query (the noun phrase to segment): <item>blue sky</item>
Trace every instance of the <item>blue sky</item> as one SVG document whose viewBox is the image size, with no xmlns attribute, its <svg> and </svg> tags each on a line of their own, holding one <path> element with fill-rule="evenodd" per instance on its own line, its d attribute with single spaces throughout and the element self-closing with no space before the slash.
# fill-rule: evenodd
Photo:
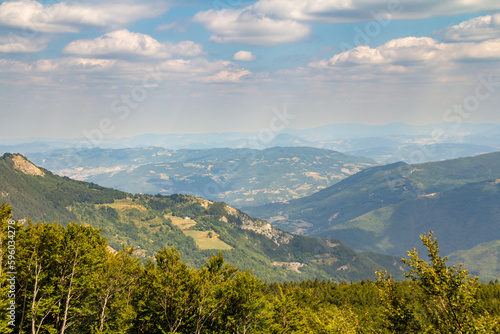
<svg viewBox="0 0 500 334">
<path fill-rule="evenodd" d="M 100 0 L 56 1 L 17 0 L 0 2 L 0 113 L 3 123 L 0 139 L 28 137 L 78 138 L 99 133 L 106 137 L 120 137 L 151 133 L 190 133 L 244 131 L 258 131 L 269 126 L 277 110 L 284 110 L 293 117 L 287 125 L 292 128 L 305 128 L 336 123 L 384 124 L 394 122 L 417 124 L 452 122 L 500 122 L 500 2 L 496 0 L 269 0 L 247 1 L 228 0 L 202 1 L 147 0 L 107 1 Z"/>
</svg>

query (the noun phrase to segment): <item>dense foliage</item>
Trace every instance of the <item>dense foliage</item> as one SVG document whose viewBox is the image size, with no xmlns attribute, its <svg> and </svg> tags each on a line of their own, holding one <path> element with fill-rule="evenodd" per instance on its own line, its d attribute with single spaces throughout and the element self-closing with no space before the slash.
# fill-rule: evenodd
<svg viewBox="0 0 500 334">
<path fill-rule="evenodd" d="M 397 283 L 381 271 L 378 283 L 369 280 L 354 283 L 311 280 L 299 282 L 265 283 L 247 270 L 240 270 L 228 264 L 220 251 L 197 269 L 190 267 L 182 261 L 180 253 L 174 248 L 162 248 L 144 264 L 132 256 L 132 249 L 125 248 L 117 252 L 111 251 L 99 231 L 90 226 L 70 224 L 66 227 L 56 224 L 11 221 L 11 208 L 3 204 L 0 208 L 1 234 L 0 301 L 2 312 L 0 324 L 0 333 L 22 332 L 39 333 L 345 333 L 406 333 L 417 332 L 438 333 L 498 333 L 500 316 L 500 284 L 491 282 L 487 285 L 479 283 L 460 268 L 446 267 L 446 258 L 440 258 L 436 240 L 429 236 L 422 237 L 429 251 L 431 262 L 423 262 L 414 250 L 406 261 L 411 270 L 407 275 L 413 279 Z M 15 297 L 8 300 L 10 267 L 5 267 L 11 260 L 16 272 Z M 11 301 L 15 302 L 15 327 L 8 325 L 10 320 L 5 312 Z M 10 237 L 9 231 L 14 229 L 15 237 Z"/>
</svg>

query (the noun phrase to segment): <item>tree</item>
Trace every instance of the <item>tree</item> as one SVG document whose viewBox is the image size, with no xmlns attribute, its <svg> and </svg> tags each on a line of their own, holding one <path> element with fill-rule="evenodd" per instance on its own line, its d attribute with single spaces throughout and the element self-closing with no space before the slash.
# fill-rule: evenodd
<svg viewBox="0 0 500 334">
<path fill-rule="evenodd" d="M 94 284 L 92 287 L 92 293 L 85 308 L 87 310 L 90 323 L 97 333 L 126 333 L 132 326 L 136 314 L 132 307 L 131 302 L 132 293 L 136 287 L 142 269 L 138 259 L 131 256 L 133 251 L 133 248 L 125 248 L 118 252 L 108 251 L 105 261 L 94 273 Z"/>
<path fill-rule="evenodd" d="M 196 289 L 193 296 L 196 301 L 196 305 L 194 318 L 195 318 L 193 333 L 200 334 L 204 330 L 215 330 L 219 324 L 221 319 L 225 318 L 225 312 L 233 296 L 233 285 L 235 276 L 238 270 L 225 262 L 221 251 L 216 255 L 212 256 L 202 268 L 196 272 L 195 281 L 195 285 Z"/>
<path fill-rule="evenodd" d="M 12 308 L 11 301 L 15 301 L 11 291 L 12 281 L 8 280 L 10 275 L 6 273 L 13 271 L 17 268 L 15 262 L 15 255 L 9 254 L 9 245 L 15 245 L 16 240 L 15 236 L 17 231 L 16 232 L 17 223 L 12 221 L 12 208 L 6 204 L 2 204 L 0 207 L 0 297 L 0 308 L 1 312 L 0 323 L 0 333 L 11 333 L 14 327 L 12 325 L 16 319 L 9 318 L 8 310 Z M 10 270 L 8 266 L 4 266 L 10 263 L 14 270 Z M 17 308 L 14 303 L 14 308 Z"/>
<path fill-rule="evenodd" d="M 398 283 L 393 280 L 391 275 L 384 271 L 379 270 L 376 272 L 377 278 L 377 285 L 381 301 L 385 309 L 385 315 L 388 321 L 387 328 L 393 333 L 399 333 L 403 334 L 408 333 L 414 333 L 421 330 L 421 326 L 416 316 L 414 301 L 415 296 L 410 293 L 409 294 L 407 289 L 403 289 L 402 283 Z"/>
<path fill-rule="evenodd" d="M 298 303 L 297 297 L 292 288 L 284 292 L 281 286 L 278 286 L 279 290 L 279 294 L 275 298 L 272 304 L 272 320 L 271 333 L 278 334 L 292 333 L 303 327 L 303 318 L 301 310 Z"/>
<path fill-rule="evenodd" d="M 232 333 L 243 334 L 251 333 L 264 324 L 266 318 L 266 301 L 262 291 L 265 284 L 248 271 L 243 271 L 236 274 L 230 288 L 231 296 L 225 314 L 226 326 L 230 328 Z"/>
<path fill-rule="evenodd" d="M 173 247 L 170 249 L 163 248 L 155 256 L 156 262 L 148 260 L 142 276 L 139 281 L 139 287 L 135 295 L 135 301 L 138 314 L 138 324 L 140 328 L 146 332 L 153 333 L 175 333 L 185 326 L 187 322 L 195 312 L 196 302 L 193 297 L 193 292 L 195 288 L 194 275 L 194 271 L 188 268 L 186 264 L 180 260 L 182 255 Z"/>
<path fill-rule="evenodd" d="M 67 228 L 57 224 L 38 223 L 34 225 L 29 221 L 27 226 L 21 228 L 18 234 L 18 255 L 19 266 L 18 274 L 19 292 L 17 296 L 21 311 L 21 316 L 19 327 L 23 332 L 39 333 L 43 332 L 64 334 L 68 328 L 81 326 L 85 327 L 85 321 L 81 318 L 88 313 L 85 302 L 91 297 L 96 277 L 95 274 L 106 258 L 106 240 L 100 236 L 100 231 L 88 226 L 69 224 Z"/>
<path fill-rule="evenodd" d="M 378 271 L 378 283 L 381 288 L 381 296 L 388 310 L 392 330 L 397 333 L 418 331 L 420 326 L 425 332 L 436 333 L 487 333 L 494 332 L 493 327 L 498 326 L 487 314 L 476 312 L 476 292 L 478 288 L 478 278 L 470 276 L 467 270 L 463 269 L 461 265 L 447 266 L 447 258 L 439 255 L 438 243 L 431 230 L 427 235 L 421 235 L 420 237 L 428 252 L 429 263 L 419 257 L 419 252 L 415 249 L 408 252 L 408 258 L 403 258 L 402 262 L 411 268 L 410 272 L 404 274 L 415 283 L 419 291 L 415 293 L 412 301 L 414 305 L 409 307 L 405 298 L 397 298 L 392 280 L 386 273 Z M 418 298 L 419 292 L 422 294 L 422 298 Z"/>
</svg>

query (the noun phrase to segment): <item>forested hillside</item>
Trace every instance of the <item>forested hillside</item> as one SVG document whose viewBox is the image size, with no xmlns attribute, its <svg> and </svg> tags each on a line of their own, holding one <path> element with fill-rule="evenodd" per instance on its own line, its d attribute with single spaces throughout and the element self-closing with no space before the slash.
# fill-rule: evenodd
<svg viewBox="0 0 500 334">
<path fill-rule="evenodd" d="M 0 267 L 0 293 L 4 296 L 0 300 L 0 307 L 9 311 L 0 315 L 0 332 L 68 333 L 201 333 L 406 333 L 415 332 L 438 333 L 497 333 L 500 328 L 500 286 L 497 281 L 482 285 L 460 268 L 447 267 L 432 236 L 422 236 L 432 260 L 429 264 L 420 259 L 416 253 L 411 253 L 405 261 L 411 269 L 406 276 L 412 280 L 397 284 L 386 272 L 379 271 L 377 281 L 364 280 L 357 283 L 337 282 L 316 279 L 299 282 L 266 283 L 256 277 L 252 272 L 229 265 L 221 253 L 213 256 L 200 266 L 193 268 L 184 263 L 180 253 L 174 248 L 164 247 L 144 263 L 132 256 L 133 249 L 112 250 L 97 230 L 90 226 L 70 224 L 65 227 L 59 224 L 21 222 L 12 220 L 9 207 L 3 204 L 0 208 L 0 258 L 7 267 Z"/>
<path fill-rule="evenodd" d="M 51 222 L 56 221 L 64 225 L 73 222 L 86 224 L 100 229 L 113 249 L 120 250 L 123 245 L 134 248 L 134 254 L 144 261 L 165 246 L 178 248 L 188 266 L 198 267 L 219 250 L 223 250 L 226 260 L 233 265 L 245 269 L 250 269 L 259 277 L 270 281 L 301 280 L 306 279 L 357 280 L 373 278 L 376 268 L 385 268 L 401 280 L 402 274 L 397 258 L 373 253 L 357 253 L 337 240 L 295 236 L 275 228 L 265 221 L 252 218 L 244 213 L 221 202 L 213 202 L 200 198 L 182 195 L 163 196 L 135 195 L 57 176 L 44 169 L 37 167 L 20 155 L 5 154 L 0 160 L 0 193 L 2 201 L 12 204 L 14 217 L 18 219 L 31 218 L 33 222 L 44 221 Z"/>
</svg>

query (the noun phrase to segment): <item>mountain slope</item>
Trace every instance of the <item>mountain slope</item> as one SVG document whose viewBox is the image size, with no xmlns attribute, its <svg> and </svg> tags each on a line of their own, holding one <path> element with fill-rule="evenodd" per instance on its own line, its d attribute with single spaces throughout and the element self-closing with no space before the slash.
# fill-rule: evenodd
<svg viewBox="0 0 500 334">
<path fill-rule="evenodd" d="M 252 218 L 240 211 L 222 203 L 184 195 L 163 196 L 135 195 L 57 176 L 42 168 L 37 167 L 20 155 L 5 154 L 0 160 L 0 191 L 1 201 L 13 204 L 15 218 L 29 217 L 34 220 L 58 221 L 64 225 L 72 221 L 91 225 L 100 228 L 112 247 L 118 250 L 122 244 L 134 247 L 136 255 L 145 258 L 164 246 L 174 246 L 182 252 L 184 261 L 193 266 L 199 266 L 211 255 L 218 250 L 223 250 L 225 258 L 236 267 L 251 269 L 257 276 L 274 281 L 311 279 L 356 280 L 371 278 L 377 267 L 385 268 L 401 279 L 401 271 L 394 257 L 368 253 L 357 253 L 339 241 L 291 235 L 275 228 L 265 221 Z"/>
<path fill-rule="evenodd" d="M 351 247 L 359 250 L 379 252 L 398 256 L 402 256 L 408 248 L 419 247 L 420 243 L 418 235 L 433 230 L 439 240 L 441 252 L 446 255 L 461 249 L 468 249 L 485 242 L 500 240 L 500 178 L 498 180 L 467 184 L 467 185 L 431 195 L 427 195 L 375 210 L 323 232 L 323 236 L 334 236 L 349 243 Z"/>
<path fill-rule="evenodd" d="M 375 167 L 360 172 L 334 185 L 309 196 L 284 203 L 274 203 L 256 207 L 246 207 L 242 209 L 255 216 L 269 220 L 274 225 L 291 232 L 308 235 L 322 232 L 330 227 L 350 220 L 369 212 L 391 204 L 396 204 L 406 199 L 413 198 L 419 190 L 418 185 L 405 178 L 400 177 L 397 179 L 393 177 L 386 180 L 387 176 L 396 175 L 401 168 L 407 168 L 405 163 L 396 163 L 390 165 Z M 393 187 L 388 183 L 393 181 Z"/>
<path fill-rule="evenodd" d="M 500 240 L 499 240 L 489 242 L 480 244 L 470 249 L 458 251 L 449 255 L 449 263 L 461 264 L 468 269 L 471 274 L 479 276 L 484 283 L 500 278 Z"/>
</svg>

